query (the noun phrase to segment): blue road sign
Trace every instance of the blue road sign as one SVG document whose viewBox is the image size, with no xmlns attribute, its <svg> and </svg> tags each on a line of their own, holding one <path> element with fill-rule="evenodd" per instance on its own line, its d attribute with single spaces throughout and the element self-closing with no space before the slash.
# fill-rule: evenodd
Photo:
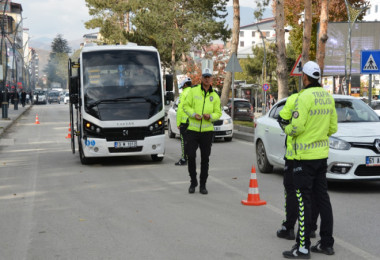
<svg viewBox="0 0 380 260">
<path fill-rule="evenodd" d="M 362 50 L 361 53 L 361 63 L 360 68 L 361 74 L 380 74 L 380 50 Z"/>
<path fill-rule="evenodd" d="M 269 84 L 265 83 L 264 85 L 263 83 L 263 90 L 265 91 L 269 90 Z"/>
</svg>

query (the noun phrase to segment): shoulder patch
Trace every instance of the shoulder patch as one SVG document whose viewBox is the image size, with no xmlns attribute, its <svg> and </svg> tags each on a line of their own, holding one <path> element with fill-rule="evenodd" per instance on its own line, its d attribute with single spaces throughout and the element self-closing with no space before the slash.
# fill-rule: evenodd
<svg viewBox="0 0 380 260">
<path fill-rule="evenodd" d="M 210 100 L 212 103 L 213 99 L 213 96 L 210 96 Z"/>
<path fill-rule="evenodd" d="M 299 116 L 299 115 L 298 111 L 293 111 L 292 116 L 294 118 L 298 118 Z"/>
</svg>

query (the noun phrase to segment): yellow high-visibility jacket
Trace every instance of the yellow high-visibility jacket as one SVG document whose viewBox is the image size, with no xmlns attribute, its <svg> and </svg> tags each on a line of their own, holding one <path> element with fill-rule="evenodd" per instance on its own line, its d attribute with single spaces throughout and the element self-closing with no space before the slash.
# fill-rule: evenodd
<svg viewBox="0 0 380 260">
<path fill-rule="evenodd" d="M 335 107 L 335 102 L 332 96 L 325 90 L 321 87 L 308 86 L 298 96 L 295 102 L 294 110 L 292 113 L 292 120 L 290 124 L 285 127 L 285 133 L 293 138 L 292 144 L 295 155 L 294 154 L 294 159 L 299 160 L 305 160 L 324 159 L 328 157 L 329 149 L 329 137 L 337 131 L 337 115 Z"/>
<path fill-rule="evenodd" d="M 210 87 L 207 93 L 204 90 L 201 85 L 197 85 L 190 90 L 183 105 L 183 109 L 185 113 L 189 116 L 189 123 L 188 130 L 199 132 L 206 132 L 214 130 L 213 122 L 218 120 L 222 114 L 221 109 L 221 105 L 219 95 Z M 195 114 L 203 115 L 204 114 L 210 114 L 210 119 L 206 121 L 203 117 L 200 121 L 195 119 Z"/>
<path fill-rule="evenodd" d="M 182 123 L 186 124 L 187 122 L 188 117 L 186 113 L 183 110 L 183 104 L 187 96 L 187 95 L 191 89 L 191 87 L 187 87 L 185 88 L 184 88 L 181 94 L 180 94 L 178 106 L 177 110 L 176 119 L 177 126 L 180 126 L 181 122 Z"/>
</svg>

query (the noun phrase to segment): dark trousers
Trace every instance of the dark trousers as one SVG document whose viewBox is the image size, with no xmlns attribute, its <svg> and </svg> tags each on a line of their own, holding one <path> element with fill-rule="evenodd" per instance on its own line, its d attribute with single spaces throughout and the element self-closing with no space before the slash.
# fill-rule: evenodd
<svg viewBox="0 0 380 260">
<path fill-rule="evenodd" d="M 310 234 L 312 223 L 312 196 L 319 210 L 321 219 L 320 231 L 321 241 L 321 245 L 327 247 L 333 246 L 334 240 L 332 236 L 333 232 L 333 214 L 329 196 L 327 190 L 327 182 L 326 178 L 327 166 L 327 159 L 321 159 L 317 160 L 310 160 L 294 161 L 293 170 L 293 179 L 296 190 L 296 193 L 299 205 L 299 227 L 297 235 L 297 242 L 299 246 L 309 249 L 310 245 Z"/>
<path fill-rule="evenodd" d="M 180 125 L 180 129 L 181 147 L 181 159 L 185 161 L 186 160 L 188 159 L 187 152 L 187 130 L 188 124 L 185 124 L 181 123 Z"/>
<path fill-rule="evenodd" d="M 284 176 L 283 185 L 284 183 L 285 207 L 285 215 L 286 219 L 284 220 L 282 224 L 287 230 L 294 229 L 294 227 L 298 217 L 298 202 L 296 194 L 296 190 L 294 185 L 293 176 L 293 160 L 289 160 L 285 159 Z M 311 230 L 314 231 L 318 228 L 317 224 L 317 220 L 319 215 L 319 210 L 317 204 L 318 203 L 314 203 L 314 197 L 313 194 L 311 198 L 312 200 L 312 209 Z"/>
<path fill-rule="evenodd" d="M 188 143 L 187 147 L 188 157 L 188 169 L 192 184 L 197 183 L 196 160 L 196 152 L 199 146 L 200 150 L 201 157 L 200 180 L 200 186 L 203 187 L 205 186 L 208 177 L 209 161 L 209 157 L 211 152 L 211 148 L 213 136 L 213 131 L 207 132 L 197 132 L 189 130 L 187 132 L 187 139 Z"/>
</svg>

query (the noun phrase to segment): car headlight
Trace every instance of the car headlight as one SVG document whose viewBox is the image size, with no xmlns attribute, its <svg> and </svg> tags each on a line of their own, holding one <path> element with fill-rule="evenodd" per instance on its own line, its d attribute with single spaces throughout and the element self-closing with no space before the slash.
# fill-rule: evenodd
<svg viewBox="0 0 380 260">
<path fill-rule="evenodd" d="M 351 147 L 351 145 L 347 142 L 338 138 L 334 137 L 329 137 L 329 147 L 333 149 L 340 150 L 349 150 Z"/>
<path fill-rule="evenodd" d="M 228 125 L 228 124 L 232 124 L 232 119 L 225 119 L 223 122 L 223 124 Z"/>
</svg>

